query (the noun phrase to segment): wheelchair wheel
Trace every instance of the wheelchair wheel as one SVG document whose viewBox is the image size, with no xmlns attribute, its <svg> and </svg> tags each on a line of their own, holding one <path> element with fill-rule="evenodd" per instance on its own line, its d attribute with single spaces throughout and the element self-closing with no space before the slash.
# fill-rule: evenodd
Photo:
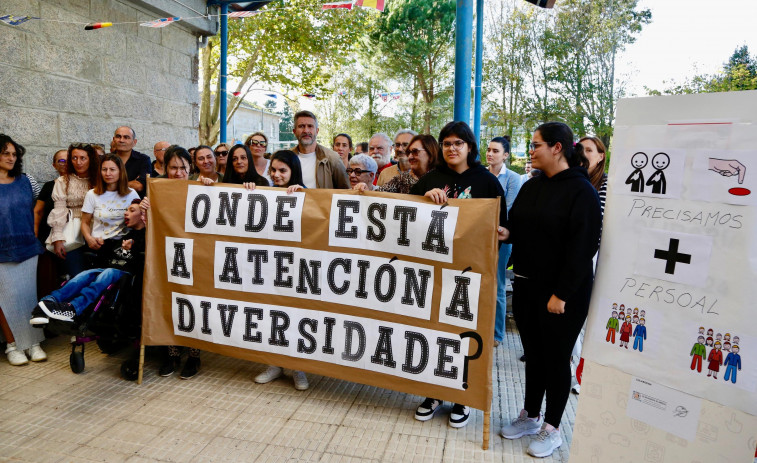
<svg viewBox="0 0 757 463">
<path fill-rule="evenodd" d="M 84 370 L 85 366 L 84 356 L 83 352 L 78 352 L 73 349 L 69 360 L 71 369 L 73 373 L 78 374 Z"/>
</svg>

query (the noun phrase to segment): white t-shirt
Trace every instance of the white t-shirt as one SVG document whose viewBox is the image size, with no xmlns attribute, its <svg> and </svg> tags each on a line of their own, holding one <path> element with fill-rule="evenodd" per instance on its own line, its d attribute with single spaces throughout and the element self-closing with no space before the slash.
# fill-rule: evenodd
<svg viewBox="0 0 757 463">
<path fill-rule="evenodd" d="M 301 164 L 303 181 L 305 187 L 310 188 L 317 188 L 316 175 L 316 152 L 307 154 L 299 153 L 298 156 Z"/>
<path fill-rule="evenodd" d="M 118 238 L 126 234 L 124 219 L 124 214 L 133 199 L 139 199 L 138 195 L 133 189 L 129 189 L 129 193 L 124 196 L 119 196 L 117 191 L 107 191 L 100 195 L 95 194 L 93 188 L 86 193 L 81 211 L 93 215 L 91 235 L 96 238 L 110 239 L 114 238 Z"/>
</svg>

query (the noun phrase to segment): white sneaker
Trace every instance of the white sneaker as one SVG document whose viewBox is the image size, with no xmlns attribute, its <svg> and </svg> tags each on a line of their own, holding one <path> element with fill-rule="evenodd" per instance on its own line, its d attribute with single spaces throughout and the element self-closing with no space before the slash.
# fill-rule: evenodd
<svg viewBox="0 0 757 463">
<path fill-rule="evenodd" d="M 7 356 L 9 363 L 14 366 L 18 366 L 23 365 L 28 363 L 28 359 L 23 351 L 16 348 L 15 342 L 13 343 L 8 343 L 5 352 Z"/>
<path fill-rule="evenodd" d="M 259 384 L 264 384 L 272 381 L 279 377 L 282 373 L 282 368 L 275 366 L 268 366 L 268 368 L 263 372 L 255 377 L 254 381 Z"/>
<path fill-rule="evenodd" d="M 529 418 L 527 413 L 525 410 L 521 410 L 518 418 L 516 419 L 509 425 L 504 426 L 501 431 L 501 436 L 510 439 L 516 439 L 526 435 L 531 435 L 539 433 L 542 425 L 542 418 L 540 414 L 537 418 Z"/>
<path fill-rule="evenodd" d="M 535 457 L 541 458 L 549 456 L 558 448 L 562 445 L 562 440 L 559 430 L 548 424 L 545 422 L 536 438 L 531 442 L 527 450 L 527 453 Z"/>
<path fill-rule="evenodd" d="M 293 376 L 294 386 L 296 390 L 303 391 L 309 389 L 309 383 L 306 376 L 304 372 L 300 371 L 293 371 Z"/>
<path fill-rule="evenodd" d="M 43 349 L 41 348 L 39 344 L 35 344 L 30 347 L 28 351 L 30 360 L 34 362 L 41 362 L 47 360 L 47 356 Z"/>
<path fill-rule="evenodd" d="M 431 419 L 439 408 L 443 405 L 443 401 L 429 397 L 425 399 L 417 408 L 415 414 L 415 419 L 419 421 L 426 421 Z"/>
</svg>

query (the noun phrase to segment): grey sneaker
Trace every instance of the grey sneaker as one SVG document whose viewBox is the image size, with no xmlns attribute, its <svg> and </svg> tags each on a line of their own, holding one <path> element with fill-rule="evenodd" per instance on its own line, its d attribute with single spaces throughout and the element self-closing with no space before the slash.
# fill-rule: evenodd
<svg viewBox="0 0 757 463">
<path fill-rule="evenodd" d="M 269 366 L 266 370 L 258 375 L 254 379 L 255 383 L 264 384 L 272 381 L 279 377 L 282 373 L 282 368 L 275 366 Z"/>
<path fill-rule="evenodd" d="M 531 435 L 539 433 L 542 425 L 542 418 L 540 414 L 538 418 L 529 418 L 527 413 L 525 410 L 521 410 L 519 417 L 510 424 L 503 427 L 500 434 L 507 439 L 516 439 L 526 435 Z"/>
<path fill-rule="evenodd" d="M 559 430 L 546 423 L 545 422 L 536 438 L 531 442 L 527 450 L 527 453 L 535 457 L 541 458 L 549 456 L 558 448 L 562 445 L 562 439 Z"/>
<path fill-rule="evenodd" d="M 293 376 L 294 386 L 296 390 L 303 391 L 309 389 L 309 383 L 306 376 L 304 372 L 300 371 L 293 371 Z"/>
</svg>

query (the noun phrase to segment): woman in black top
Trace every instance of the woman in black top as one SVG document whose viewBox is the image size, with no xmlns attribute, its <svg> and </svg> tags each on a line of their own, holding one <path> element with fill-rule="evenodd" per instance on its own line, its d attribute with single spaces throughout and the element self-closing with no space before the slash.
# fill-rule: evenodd
<svg viewBox="0 0 757 463">
<path fill-rule="evenodd" d="M 439 166 L 422 177 L 410 188 L 410 194 L 421 195 L 428 197 L 438 204 L 443 204 L 450 198 L 492 198 L 501 197 L 500 206 L 500 225 L 504 224 L 507 214 L 503 188 L 497 178 L 477 161 L 478 150 L 475 136 L 467 124 L 463 122 L 457 121 L 448 123 L 441 131 L 439 137 L 444 161 Z M 428 397 L 416 408 L 415 419 L 422 421 L 430 420 L 443 402 L 438 399 Z M 457 428 L 467 425 L 470 414 L 470 408 L 461 404 L 454 404 L 449 419 L 449 426 Z M 499 226 L 499 240 L 505 239 L 506 230 Z"/>
<path fill-rule="evenodd" d="M 527 453 L 539 457 L 549 456 L 562 442 L 558 428 L 570 391 L 570 355 L 577 337 L 586 319 L 593 280 L 593 258 L 598 246 L 601 223 L 599 198 L 588 177 L 588 163 L 581 144 L 574 144 L 572 131 L 564 123 L 550 122 L 538 127 L 534 133 L 530 151 L 533 167 L 541 170 L 543 174 L 524 183 L 510 211 L 506 226 L 513 249 L 514 274 L 513 312 L 527 358 L 525 405 L 518 418 L 502 429 L 502 436 L 512 439 L 531 434 L 539 434 L 530 444 Z M 547 402 L 543 425 L 540 412 L 545 393 Z"/>
<path fill-rule="evenodd" d="M 241 144 L 237 144 L 230 149 L 228 157 L 231 166 L 227 168 L 223 178 L 224 183 L 240 184 L 247 183 L 254 183 L 258 186 L 269 186 L 268 181 L 258 173 L 253 163 L 252 155 L 248 147 Z"/>
</svg>

